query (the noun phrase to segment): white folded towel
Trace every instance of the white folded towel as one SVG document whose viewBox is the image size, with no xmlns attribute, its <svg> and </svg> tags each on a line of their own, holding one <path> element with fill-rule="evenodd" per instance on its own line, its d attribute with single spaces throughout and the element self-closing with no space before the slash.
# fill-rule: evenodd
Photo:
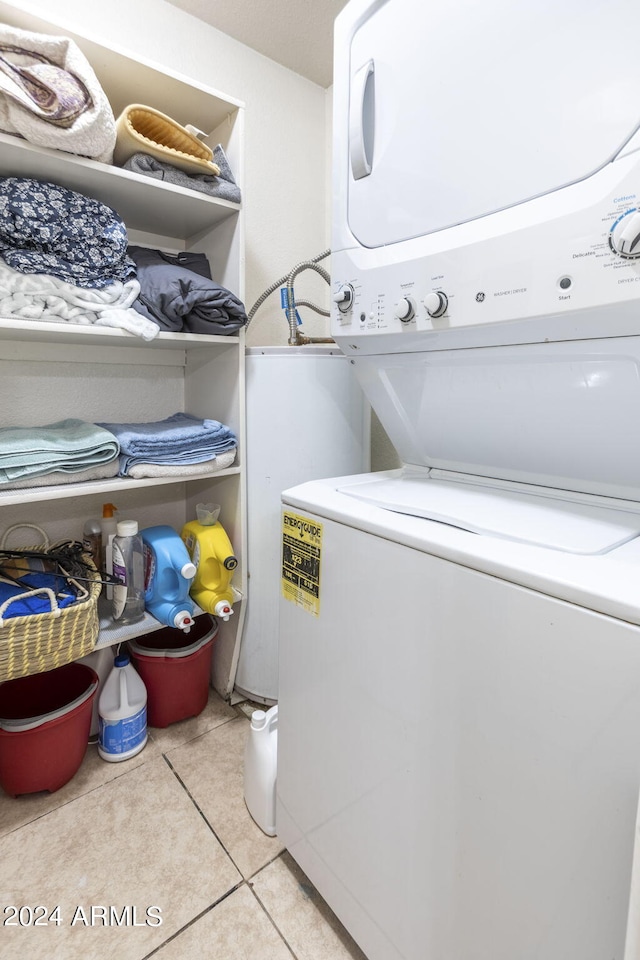
<svg viewBox="0 0 640 960">
<path fill-rule="evenodd" d="M 113 478 L 118 474 L 119 462 L 117 458 L 113 461 L 73 473 L 54 471 L 48 474 L 32 477 L 25 477 L 19 480 L 2 483 L 0 490 L 29 488 L 86 482 L 96 480 Z"/>
<path fill-rule="evenodd" d="M 190 476 L 204 474 L 215 473 L 232 465 L 236 455 L 236 448 L 218 455 L 212 460 L 194 464 L 172 465 L 165 465 L 153 463 L 138 463 L 130 467 L 127 471 L 127 476 L 136 479 L 156 477 L 169 477 Z"/>
</svg>

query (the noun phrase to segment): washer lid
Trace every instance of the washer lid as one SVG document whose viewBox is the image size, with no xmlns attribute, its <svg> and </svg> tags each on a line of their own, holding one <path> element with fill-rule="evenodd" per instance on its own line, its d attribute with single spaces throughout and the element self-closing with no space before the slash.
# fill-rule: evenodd
<svg viewBox="0 0 640 960">
<path fill-rule="evenodd" d="M 480 535 L 500 538 L 570 553 L 590 555 L 606 553 L 640 535 L 640 515 L 606 507 L 519 490 L 517 485 L 482 483 L 422 474 L 415 476 L 406 474 L 400 478 L 369 480 L 336 488 L 338 492 L 386 510 L 437 521 Z"/>
</svg>

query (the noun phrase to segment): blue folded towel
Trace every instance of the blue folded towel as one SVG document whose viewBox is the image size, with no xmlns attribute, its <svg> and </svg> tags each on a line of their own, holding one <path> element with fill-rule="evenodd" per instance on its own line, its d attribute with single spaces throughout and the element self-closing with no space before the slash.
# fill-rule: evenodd
<svg viewBox="0 0 640 960">
<path fill-rule="evenodd" d="M 237 437 L 230 428 L 216 420 L 200 419 L 185 413 L 179 412 L 163 420 L 154 422 L 134 423 L 101 423 L 97 425 L 111 432 L 120 444 L 120 475 L 124 476 L 133 465 L 140 463 L 151 463 L 167 465 L 205 462 L 237 446 Z"/>
<path fill-rule="evenodd" d="M 69 419 L 38 427 L 14 427 L 0 428 L 0 484 L 28 477 L 42 476 L 57 471 L 75 473 L 115 460 L 119 452 L 119 446 L 115 437 L 105 429 L 78 419 Z"/>
</svg>

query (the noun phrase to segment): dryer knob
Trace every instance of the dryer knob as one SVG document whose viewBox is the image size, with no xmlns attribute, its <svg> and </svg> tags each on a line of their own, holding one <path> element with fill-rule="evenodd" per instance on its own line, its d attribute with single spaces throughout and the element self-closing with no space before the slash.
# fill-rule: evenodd
<svg viewBox="0 0 640 960">
<path fill-rule="evenodd" d="M 349 284 L 341 284 L 333 297 L 333 301 L 337 304 L 339 312 L 346 313 L 352 307 L 354 296 L 353 287 Z"/>
<path fill-rule="evenodd" d="M 435 318 L 442 316 L 446 311 L 448 304 L 448 297 L 442 292 L 433 292 L 425 296 L 423 303 L 429 316 Z"/>
<path fill-rule="evenodd" d="M 394 315 L 404 323 L 410 322 L 415 317 L 415 307 L 411 298 L 407 297 L 404 297 L 399 300 L 394 309 Z"/>
<path fill-rule="evenodd" d="M 610 235 L 610 244 L 613 251 L 622 257 L 631 259 L 640 257 L 640 211 L 634 210 L 621 218 L 615 225 Z"/>
</svg>

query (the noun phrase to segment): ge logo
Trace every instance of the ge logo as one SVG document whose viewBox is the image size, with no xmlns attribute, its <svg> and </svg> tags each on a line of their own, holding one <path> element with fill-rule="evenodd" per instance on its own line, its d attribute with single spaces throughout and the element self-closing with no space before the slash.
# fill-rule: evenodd
<svg viewBox="0 0 640 960">
<path fill-rule="evenodd" d="M 485 299 L 485 293 L 483 292 L 478 292 L 476 295 L 475 300 L 478 302 L 483 302 Z"/>
</svg>

